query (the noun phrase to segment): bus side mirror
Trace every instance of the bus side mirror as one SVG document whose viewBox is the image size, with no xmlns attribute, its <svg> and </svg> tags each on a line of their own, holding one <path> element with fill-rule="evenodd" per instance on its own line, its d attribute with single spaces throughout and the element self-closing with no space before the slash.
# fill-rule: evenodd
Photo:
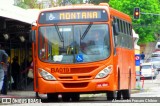
<svg viewBox="0 0 160 106">
<path fill-rule="evenodd" d="M 29 36 L 29 41 L 31 42 L 35 42 L 35 38 L 36 32 L 35 30 L 31 30 Z"/>
<path fill-rule="evenodd" d="M 115 36 L 119 35 L 118 23 L 117 25 L 117 23 L 113 23 L 113 32 Z"/>
</svg>

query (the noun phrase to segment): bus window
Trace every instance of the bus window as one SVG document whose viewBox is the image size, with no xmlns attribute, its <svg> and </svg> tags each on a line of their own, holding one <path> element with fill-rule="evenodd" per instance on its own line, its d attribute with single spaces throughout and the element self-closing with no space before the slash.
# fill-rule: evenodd
<svg viewBox="0 0 160 106">
<path fill-rule="evenodd" d="M 42 36 L 39 36 L 39 39 L 46 39 L 44 40 L 49 42 L 43 42 L 39 41 L 39 58 L 43 60 L 41 61 L 68 63 L 75 63 L 79 61 L 76 61 L 76 56 L 81 54 L 83 57 L 83 61 L 80 62 L 92 62 L 102 60 L 107 58 L 110 54 L 110 49 L 109 51 L 110 46 L 110 42 L 108 29 L 108 25 L 102 24 L 98 24 L 100 25 L 93 25 L 89 28 L 91 29 L 87 29 L 88 25 L 73 25 L 61 26 L 57 26 L 58 27 L 56 30 L 56 26 L 51 26 L 40 27 L 39 31 L 42 33 Z M 48 53 L 43 53 L 48 55 L 48 58 L 42 59 L 41 51 L 42 52 L 47 52 L 48 49 Z M 41 45 L 49 45 L 45 47 L 49 47 L 47 49 L 40 46 Z M 99 33 L 98 37 L 95 32 L 95 31 L 99 32 Z M 46 29 L 47 34 L 45 36 L 45 33 L 44 29 Z M 95 45 L 91 45 L 94 41 Z M 87 33 L 83 33 L 86 32 L 86 29 L 88 30 Z M 83 38 L 82 40 L 82 36 L 83 34 Z"/>
<path fill-rule="evenodd" d="M 46 42 L 45 41 L 44 35 L 45 37 L 44 33 L 39 32 L 39 43 L 40 41 L 39 50 L 39 55 L 41 59 L 44 59 L 45 57 L 45 45 L 42 45 Z M 43 32 L 45 32 L 44 30 Z"/>
</svg>

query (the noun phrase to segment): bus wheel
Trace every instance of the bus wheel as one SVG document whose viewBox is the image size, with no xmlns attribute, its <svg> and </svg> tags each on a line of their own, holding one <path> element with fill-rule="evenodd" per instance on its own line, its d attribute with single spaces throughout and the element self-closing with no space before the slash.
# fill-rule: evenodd
<svg viewBox="0 0 160 106">
<path fill-rule="evenodd" d="M 122 94 L 121 90 L 117 91 L 117 100 L 121 100 Z"/>
<path fill-rule="evenodd" d="M 117 95 L 116 91 L 108 91 L 106 97 L 107 95 L 107 100 L 111 100 L 116 99 Z"/>
<path fill-rule="evenodd" d="M 128 90 L 122 90 L 123 99 L 130 99 L 130 89 L 126 89 Z"/>
<path fill-rule="evenodd" d="M 38 93 L 37 91 L 35 95 L 38 100 L 40 98 Z"/>
<path fill-rule="evenodd" d="M 63 93 L 65 94 L 62 94 L 62 100 L 65 102 L 69 102 L 71 97 L 71 94 L 67 93 Z"/>
<path fill-rule="evenodd" d="M 122 93 L 123 99 L 130 99 L 131 93 L 131 71 L 130 71 L 129 75 L 128 79 L 129 77 L 128 88 L 129 89 L 122 90 Z"/>
<path fill-rule="evenodd" d="M 80 100 L 80 94 L 78 93 L 72 93 L 71 96 L 72 101 L 76 102 Z"/>
<path fill-rule="evenodd" d="M 58 100 L 58 94 L 52 93 L 48 93 L 47 96 L 47 98 L 50 103 L 52 101 L 57 102 Z"/>
</svg>

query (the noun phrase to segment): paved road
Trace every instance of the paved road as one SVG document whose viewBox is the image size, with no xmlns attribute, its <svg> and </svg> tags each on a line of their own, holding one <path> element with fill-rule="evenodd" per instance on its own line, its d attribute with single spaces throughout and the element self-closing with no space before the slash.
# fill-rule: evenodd
<svg viewBox="0 0 160 106">
<path fill-rule="evenodd" d="M 132 97 L 160 97 L 160 74 L 158 74 L 156 78 L 157 79 L 152 79 L 152 78 L 144 80 L 144 90 L 141 91 L 143 92 L 132 94 Z"/>
</svg>

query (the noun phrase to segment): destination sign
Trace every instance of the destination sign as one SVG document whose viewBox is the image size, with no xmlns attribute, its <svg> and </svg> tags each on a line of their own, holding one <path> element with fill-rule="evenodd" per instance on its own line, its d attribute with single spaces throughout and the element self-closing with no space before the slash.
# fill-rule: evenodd
<svg viewBox="0 0 160 106">
<path fill-rule="evenodd" d="M 70 10 L 62 11 L 58 10 L 60 11 L 45 12 L 41 13 L 39 20 L 39 23 L 42 24 L 49 24 L 63 22 L 89 22 L 102 21 L 106 21 L 108 20 L 108 16 L 105 10 Z"/>
</svg>

